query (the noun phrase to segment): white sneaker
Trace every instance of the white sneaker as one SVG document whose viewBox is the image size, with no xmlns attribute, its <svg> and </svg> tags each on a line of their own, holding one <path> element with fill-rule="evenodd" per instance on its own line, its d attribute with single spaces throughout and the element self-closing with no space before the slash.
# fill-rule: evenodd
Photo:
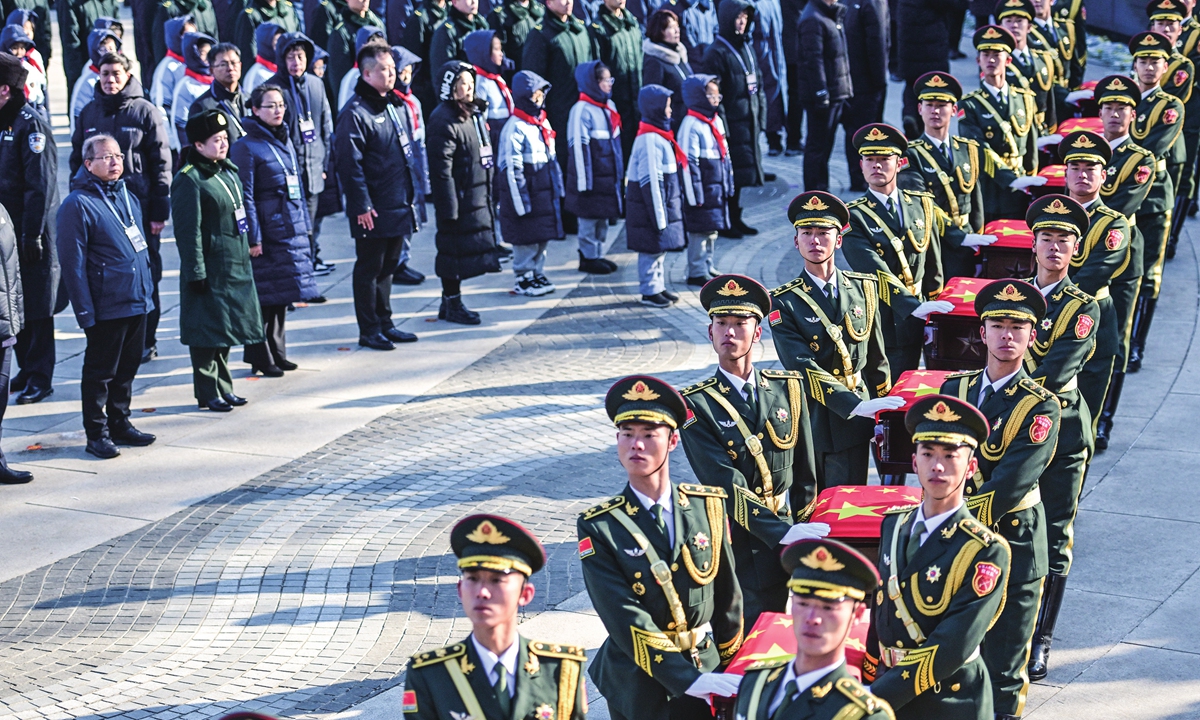
<svg viewBox="0 0 1200 720">
<path fill-rule="evenodd" d="M 545 276 L 539 273 L 535 273 L 534 276 L 535 283 L 548 294 L 552 293 L 556 291 L 556 286 Z"/>
<path fill-rule="evenodd" d="M 543 296 L 549 292 L 539 285 L 532 272 L 529 272 L 516 278 L 513 289 L 514 294 L 533 297 Z"/>
</svg>

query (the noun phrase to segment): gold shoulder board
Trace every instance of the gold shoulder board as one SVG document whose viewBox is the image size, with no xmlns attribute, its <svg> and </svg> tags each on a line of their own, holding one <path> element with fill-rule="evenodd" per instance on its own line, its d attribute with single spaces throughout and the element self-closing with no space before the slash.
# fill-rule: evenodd
<svg viewBox="0 0 1200 720">
<path fill-rule="evenodd" d="M 901 514 L 915 509 L 921 506 L 919 504 L 910 504 L 906 505 L 893 506 L 884 510 L 884 514 Z"/>
<path fill-rule="evenodd" d="M 624 504 L 625 500 L 624 495 L 618 495 L 608 500 L 581 513 L 582 517 L 587 521 L 619 507 Z"/>
<path fill-rule="evenodd" d="M 952 136 L 955 140 L 962 144 L 970 145 L 978 147 L 979 143 L 975 139 L 958 136 Z"/>
<path fill-rule="evenodd" d="M 966 518 L 959 522 L 959 527 L 965 532 L 975 538 L 985 546 L 988 546 L 995 541 L 996 537 L 992 532 L 979 522 L 973 518 Z"/>
<path fill-rule="evenodd" d="M 914 190 L 906 189 L 902 189 L 902 192 L 909 196 L 918 197 L 934 197 L 933 193 L 926 191 Z"/>
<path fill-rule="evenodd" d="M 688 395 L 703 389 L 717 382 L 717 378 L 713 377 L 701 382 L 689 386 L 679 391 L 684 395 Z"/>
<path fill-rule="evenodd" d="M 762 375 L 769 378 L 784 379 L 797 379 L 803 376 L 797 371 L 774 369 L 764 369 L 759 372 Z M 713 380 L 715 383 L 715 378 Z"/>
<path fill-rule="evenodd" d="M 950 373 L 946 377 L 947 380 L 974 376 L 982 372 L 982 370 L 965 370 L 967 371 L 962 371 Z"/>
<path fill-rule="evenodd" d="M 771 293 L 774 296 L 780 296 L 791 290 L 794 287 L 798 285 L 802 282 L 801 278 L 797 278 L 772 290 Z"/>
<path fill-rule="evenodd" d="M 841 271 L 844 276 L 856 279 L 874 282 L 877 280 L 876 276 L 871 274 L 849 271 Z"/>
<path fill-rule="evenodd" d="M 867 202 L 867 196 L 862 196 L 846 204 L 848 208 L 856 207 L 863 204 Z"/>
<path fill-rule="evenodd" d="M 725 490 L 719 487 L 697 484 L 680 484 L 678 487 L 680 492 L 690 495 L 723 498 L 727 497 Z"/>
<path fill-rule="evenodd" d="M 882 701 L 877 698 L 853 678 L 846 677 L 836 680 L 835 688 L 845 696 L 866 715 L 874 714 L 880 710 Z"/>
<path fill-rule="evenodd" d="M 783 666 L 791 662 L 793 658 L 789 656 L 780 658 L 766 659 L 756 661 L 745 668 L 747 672 L 752 671 L 765 670 Z"/>
<path fill-rule="evenodd" d="M 1051 400 L 1056 398 L 1051 392 L 1029 378 L 1024 378 L 1019 382 L 1019 386 L 1042 400 Z"/>
<path fill-rule="evenodd" d="M 1077 286 L 1072 284 L 1065 287 L 1064 292 L 1086 304 L 1094 301 L 1094 297 L 1085 292 Z"/>
<path fill-rule="evenodd" d="M 431 665 L 442 663 L 462 656 L 466 654 L 466 646 L 460 643 L 433 651 L 427 652 L 412 656 L 411 661 L 411 669 L 417 669 Z"/>
<path fill-rule="evenodd" d="M 581 647 L 570 645 L 564 645 L 535 641 L 530 641 L 528 647 L 529 651 L 541 657 L 548 657 L 564 659 L 576 660 L 581 662 L 586 661 L 586 651 Z"/>
</svg>

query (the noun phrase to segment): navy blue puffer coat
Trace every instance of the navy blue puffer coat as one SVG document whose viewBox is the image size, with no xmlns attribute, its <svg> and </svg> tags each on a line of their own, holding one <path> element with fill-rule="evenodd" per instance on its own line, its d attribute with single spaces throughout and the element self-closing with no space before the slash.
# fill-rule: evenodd
<svg viewBox="0 0 1200 720">
<path fill-rule="evenodd" d="M 626 193 L 627 212 L 626 217 L 627 247 L 632 251 L 652 254 L 680 250 L 686 246 L 683 223 L 680 175 L 684 170 L 677 161 L 673 142 L 657 134 L 647 132 L 637 135 L 631 155 Z M 665 108 L 673 93 L 664 86 L 650 85 L 643 87 L 639 95 L 639 108 L 643 123 L 651 125 L 670 133 L 670 119 L 665 116 Z"/>
<path fill-rule="evenodd" d="M 618 218 L 624 214 L 623 202 L 624 168 L 623 153 L 620 136 L 622 132 L 636 133 L 636 127 L 624 128 L 619 125 L 620 117 L 609 93 L 602 92 L 596 80 L 596 68 L 601 65 L 600 61 L 589 61 L 576 67 L 575 76 L 580 92 L 594 102 L 579 100 L 572 108 L 568 117 L 567 133 L 569 156 L 566 160 L 567 172 L 565 207 L 577 216 L 587 218 Z M 597 107 L 596 102 L 606 107 Z"/>
</svg>

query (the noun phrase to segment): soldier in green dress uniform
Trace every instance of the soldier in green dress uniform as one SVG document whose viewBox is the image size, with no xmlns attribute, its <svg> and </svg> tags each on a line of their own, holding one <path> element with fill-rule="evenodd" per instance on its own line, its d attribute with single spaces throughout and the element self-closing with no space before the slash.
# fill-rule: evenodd
<svg viewBox="0 0 1200 720">
<path fill-rule="evenodd" d="M 1134 81 L 1129 77 L 1114 75 L 1099 80 L 1094 95 L 1103 125 L 1103 136 L 1113 150 L 1099 195 L 1109 208 L 1126 216 L 1130 224 L 1130 255 L 1126 267 L 1110 285 L 1119 342 L 1112 376 L 1100 416 L 1096 424 L 1095 451 L 1101 451 L 1107 448 L 1123 386 L 1125 372 L 1129 368 L 1134 311 L 1142 280 L 1145 240 L 1136 222 L 1139 215 L 1162 215 L 1169 211 L 1168 196 L 1171 185 L 1167 179 L 1165 162 L 1157 160 L 1151 152 L 1133 141 L 1131 131 L 1137 107 L 1141 98 Z"/>
<path fill-rule="evenodd" d="M 581 672 L 587 656 L 580 647 L 528 640 L 517 632 L 517 611 L 534 599 L 535 587 L 528 579 L 545 565 L 545 552 L 537 538 L 519 524 L 496 515 L 474 515 L 459 521 L 451 531 L 451 546 L 462 574 L 458 584 L 458 595 L 473 628 L 471 635 L 457 644 L 412 656 L 406 676 L 401 708 L 407 720 L 458 720 L 469 717 L 479 720 L 584 720 L 587 710 L 585 684 Z"/>
<path fill-rule="evenodd" d="M 1038 132 L 1042 136 L 1054 133 L 1058 123 L 1055 95 L 1055 75 L 1058 59 L 1056 51 L 1036 47 L 1029 42 L 1029 34 L 1035 14 L 1033 0 L 1000 0 L 996 8 L 995 15 L 997 23 L 1010 32 L 1015 42 L 1012 54 L 1012 62 L 1007 69 L 1006 76 L 1009 82 L 1033 93 L 1036 99 Z"/>
<path fill-rule="evenodd" d="M 1073 525 L 1093 442 L 1091 418 L 1077 388 L 1077 375 L 1094 349 L 1101 314 L 1098 303 L 1073 283 L 1069 277 L 1070 261 L 1086 232 L 1089 221 L 1086 211 L 1076 202 L 1061 195 L 1048 195 L 1032 203 L 1026 221 L 1034 236 L 1037 275 L 1031 281 L 1047 301 L 1047 313 L 1035 329 L 1035 340 L 1025 358 L 1025 368 L 1031 377 L 1056 394 L 1061 406 L 1061 426 L 1053 460 L 1038 481 L 1046 517 L 1049 568 L 1035 630 L 1028 671 L 1032 681 L 1045 678 L 1050 646 L 1072 559 Z"/>
<path fill-rule="evenodd" d="M 1037 102 L 1033 92 L 1006 82 L 1006 69 L 1011 63 L 1015 40 L 1009 31 L 1001 27 L 990 25 L 978 29 L 974 36 L 978 64 L 981 71 L 981 88 L 966 95 L 959 104 L 960 110 L 959 131 L 963 136 L 976 140 L 985 150 L 984 208 L 986 220 L 1023 218 L 1030 199 L 1022 190 L 1031 186 L 1045 184 L 1046 179 L 1037 176 L 1038 156 Z"/>
<path fill-rule="evenodd" d="M 1035 328 L 1045 317 L 1046 301 L 1036 287 L 1018 280 L 1001 280 L 985 286 L 976 297 L 975 308 L 983 323 L 981 334 L 988 353 L 986 369 L 949 375 L 940 391 L 976 406 L 988 420 L 991 434 L 975 449 L 979 468 L 967 486 L 967 506 L 979 521 L 1009 542 L 1012 562 L 1003 611 L 987 634 L 980 649 L 992 683 L 993 702 L 997 720 L 1010 720 L 1021 716 L 1028 687 L 1027 667 L 1043 581 L 1048 569 L 1046 520 L 1038 483 L 1054 455 L 1061 422 L 1061 407 L 1057 398 L 1028 375 L 1023 366 L 1024 355 L 1036 342 Z M 1047 206 L 1068 216 L 1070 210 L 1061 203 Z"/>
<path fill-rule="evenodd" d="M 877 593 L 873 621 L 881 657 L 878 676 L 869 689 L 890 704 L 900 720 L 993 720 L 993 701 L 989 675 L 980 654 L 980 645 L 1003 608 L 1010 563 L 1008 543 L 973 518 L 964 501 L 964 488 L 975 474 L 979 463 L 974 451 L 988 436 L 988 421 L 966 401 L 934 394 L 920 399 L 906 412 L 905 423 L 916 445 L 912 464 L 923 490 L 922 504 L 887 509 L 881 528 L 879 573 L 887 579 L 884 589 Z"/>
<path fill-rule="evenodd" d="M 582 571 L 589 596 L 609 635 L 588 669 L 591 677 L 607 700 L 611 717 L 618 720 L 710 717 L 708 703 L 713 695 L 730 696 L 736 692 L 738 678 L 714 671 L 731 661 L 743 640 L 742 597 L 728 533 L 724 490 L 713 486 L 671 483 L 668 453 L 679 444 L 678 430 L 688 413 L 683 397 L 665 382 L 648 376 L 630 376 L 615 383 L 606 395 L 606 412 L 617 428 L 617 450 L 629 480 L 621 493 L 582 513 L 577 523 Z"/>
<path fill-rule="evenodd" d="M 1077 88 L 1083 83 L 1086 70 L 1088 55 L 1086 11 L 1084 0 L 1054 0 L 1052 7 L 1053 16 L 1057 25 L 1065 30 L 1059 39 L 1060 52 L 1067 58 L 1068 87 Z"/>
<path fill-rule="evenodd" d="M 1200 166 L 1197 162 L 1197 157 L 1200 152 L 1200 112 L 1190 114 L 1185 119 L 1185 154 L 1188 160 L 1182 173 L 1179 191 L 1187 197 L 1189 202 L 1186 208 L 1186 215 L 1190 217 L 1196 215 L 1197 179 L 1197 171 Z M 1191 5 L 1185 4 L 1188 15 L 1183 20 L 1180 35 L 1175 48 L 1195 65 L 1200 62 L 1200 20 L 1194 15 L 1194 1 Z M 1178 236 L 1174 235 L 1168 242 L 1167 260 L 1174 257 Z"/>
<path fill-rule="evenodd" d="M 710 377 L 681 391 L 689 409 L 681 430 L 683 445 L 695 475 L 704 484 L 721 488 L 726 494 L 726 512 L 731 521 L 730 539 L 737 566 L 746 627 L 752 627 L 761 612 L 783 612 L 786 606 L 788 577 L 778 562 L 781 547 L 803 537 L 818 537 L 828 532 L 827 524 L 814 528 L 792 524 L 808 519 L 816 500 L 817 480 L 809 407 L 801 372 L 754 368 L 751 355 L 762 334 L 761 322 L 772 309 L 769 291 L 753 279 L 738 275 L 721 275 L 709 281 L 700 292 L 701 303 L 710 316 L 709 336 L 720 363 Z"/>
<path fill-rule="evenodd" d="M 918 368 L 924 341 L 924 320 L 931 312 L 948 311 L 951 304 L 930 300 L 941 291 L 944 280 L 941 263 L 942 236 L 948 232 L 962 233 L 952 225 L 948 215 L 937 206 L 930 192 L 901 189 L 897 182 L 899 169 L 907 151 L 907 142 L 900 130 L 882 123 L 872 123 L 858 130 L 852 138 L 868 188 L 865 194 L 847 205 L 850 221 L 843 239 L 845 258 L 853 270 L 877 278 L 879 292 L 879 316 L 890 369 L 895 376 Z"/>
<path fill-rule="evenodd" d="M 891 297 L 888 285 L 879 286 L 877 276 L 837 270 L 834 253 L 842 244 L 841 231 L 850 222 L 847 208 L 835 195 L 817 190 L 798 195 L 789 205 L 788 216 L 796 230 L 794 244 L 804 259 L 805 269 L 798 278 L 772 291 L 775 308 L 767 315 L 778 357 L 787 370 L 798 372 L 808 392 L 817 475 L 823 488 L 839 485 L 865 485 L 868 473 L 869 443 L 874 431 L 874 415 L 878 410 L 894 408 L 902 404 L 897 398 L 886 398 L 892 383 L 884 343 L 883 315 L 879 312 L 881 289 Z"/>
<path fill-rule="evenodd" d="M 782 565 L 790 574 L 789 588 L 792 594 L 791 618 L 798 649 L 795 657 L 759 661 L 748 666 L 739 690 L 735 717 L 778 720 L 896 720 L 889 705 L 873 695 L 850 675 L 845 662 L 845 644 L 853 625 L 868 613 L 871 599 L 880 585 L 879 574 L 869 560 L 852 548 L 835 540 L 809 539 L 790 544 L 783 552 Z"/>
<path fill-rule="evenodd" d="M 977 263 L 976 248 L 996 242 L 996 236 L 981 234 L 984 226 L 983 194 L 980 179 L 984 164 L 984 154 L 977 140 L 950 135 L 951 120 L 957 114 L 957 104 L 962 96 L 962 85 L 949 73 L 934 71 L 921 76 L 914 84 L 918 111 L 923 121 L 924 130 L 921 136 L 909 142 L 903 169 L 899 173 L 898 182 L 904 189 L 930 192 L 933 196 L 934 202 L 950 219 L 942 238 L 941 259 L 944 279 L 975 276 Z"/>
<path fill-rule="evenodd" d="M 1064 118 L 1072 116 L 1075 108 L 1068 106 L 1067 97 L 1072 89 L 1077 87 L 1082 80 L 1082 72 L 1072 84 L 1073 60 L 1075 47 L 1074 36 L 1070 23 L 1054 17 L 1052 0 L 1033 0 L 1034 16 L 1030 27 L 1027 41 L 1030 47 L 1050 53 L 1053 59 L 1054 69 L 1054 95 L 1057 117 Z"/>
</svg>

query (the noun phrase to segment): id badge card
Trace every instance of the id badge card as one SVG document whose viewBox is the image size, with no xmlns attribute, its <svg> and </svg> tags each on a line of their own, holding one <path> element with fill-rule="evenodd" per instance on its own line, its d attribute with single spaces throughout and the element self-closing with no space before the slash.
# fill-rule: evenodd
<svg viewBox="0 0 1200 720">
<path fill-rule="evenodd" d="M 491 145 L 481 145 L 480 154 L 480 159 L 481 163 L 484 168 L 493 168 L 493 155 Z"/>
<path fill-rule="evenodd" d="M 136 253 L 147 249 L 147 244 L 140 228 L 135 225 L 124 228 L 125 232 L 133 247 Z"/>
<path fill-rule="evenodd" d="M 398 136 L 402 152 L 406 158 L 411 158 L 411 144 L 407 132 L 399 132 Z"/>
<path fill-rule="evenodd" d="M 758 88 L 757 73 L 753 72 L 749 72 L 745 75 L 748 93 L 753 96 L 757 94 Z"/>
<path fill-rule="evenodd" d="M 242 234 L 248 233 L 249 229 L 247 215 L 246 211 L 244 207 L 237 207 L 234 212 L 235 219 L 237 224 L 238 232 Z"/>
<path fill-rule="evenodd" d="M 315 141 L 315 124 L 311 117 L 299 119 L 298 125 L 303 143 L 308 144 Z"/>
<path fill-rule="evenodd" d="M 300 179 L 298 175 L 292 174 L 286 174 L 286 181 L 288 200 L 300 200 L 302 196 L 301 191 Z"/>
</svg>

